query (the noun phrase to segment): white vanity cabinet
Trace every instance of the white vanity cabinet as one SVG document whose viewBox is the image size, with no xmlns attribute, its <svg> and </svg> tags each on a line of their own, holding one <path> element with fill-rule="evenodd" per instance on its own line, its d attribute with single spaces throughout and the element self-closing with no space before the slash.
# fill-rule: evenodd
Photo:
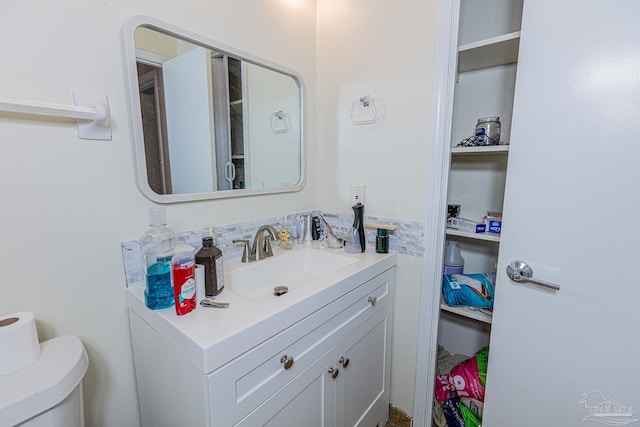
<svg viewBox="0 0 640 427">
<path fill-rule="evenodd" d="M 246 338 L 256 340 L 250 349 L 209 372 L 202 372 L 132 309 L 131 324 L 143 426 L 209 426 L 213 427 L 244 426 L 310 427 L 315 426 L 351 426 L 382 427 L 388 418 L 391 317 L 395 268 L 391 267 L 358 285 L 347 289 L 343 294 L 291 324 L 285 322 L 269 336 L 261 336 L 246 330 Z M 215 315 L 225 312 L 218 309 Z"/>
</svg>

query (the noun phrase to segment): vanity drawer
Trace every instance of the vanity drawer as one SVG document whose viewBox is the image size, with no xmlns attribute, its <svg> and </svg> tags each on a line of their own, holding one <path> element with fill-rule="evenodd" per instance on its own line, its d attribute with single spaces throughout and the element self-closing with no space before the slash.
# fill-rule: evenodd
<svg viewBox="0 0 640 427">
<path fill-rule="evenodd" d="M 233 425 L 252 411 L 299 375 L 325 354 L 342 338 L 371 316 L 381 310 L 389 303 L 390 282 L 393 278 L 393 268 L 356 288 L 345 295 L 291 326 L 207 376 L 206 383 L 208 398 L 211 404 L 210 426 Z"/>
</svg>

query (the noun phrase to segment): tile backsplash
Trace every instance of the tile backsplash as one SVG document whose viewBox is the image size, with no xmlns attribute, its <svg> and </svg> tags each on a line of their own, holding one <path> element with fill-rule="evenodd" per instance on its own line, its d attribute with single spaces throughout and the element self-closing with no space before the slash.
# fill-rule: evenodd
<svg viewBox="0 0 640 427">
<path fill-rule="evenodd" d="M 215 244 L 222 250 L 224 258 L 228 259 L 241 256 L 243 248 L 241 244 L 235 244 L 231 241 L 238 239 L 253 241 L 253 237 L 260 226 L 271 223 L 276 229 L 282 228 L 283 216 L 261 218 L 257 220 L 197 229 L 176 233 L 176 242 L 187 244 L 199 249 L 202 242 L 202 237 L 213 235 Z M 421 222 L 409 221 L 365 215 L 365 221 L 396 224 L 398 228 L 390 235 L 390 250 L 398 253 L 416 256 L 421 256 L 423 252 L 424 226 Z M 127 285 L 145 280 L 139 243 L 136 239 L 121 242 L 125 275 Z M 340 237 L 345 237 L 353 223 L 353 213 L 319 210 L 290 213 L 287 218 L 293 233 L 296 216 L 309 214 L 316 215 L 321 214 L 330 225 L 334 233 Z M 365 232 L 367 240 L 368 250 L 375 250 L 375 244 L 376 230 L 366 228 Z"/>
</svg>

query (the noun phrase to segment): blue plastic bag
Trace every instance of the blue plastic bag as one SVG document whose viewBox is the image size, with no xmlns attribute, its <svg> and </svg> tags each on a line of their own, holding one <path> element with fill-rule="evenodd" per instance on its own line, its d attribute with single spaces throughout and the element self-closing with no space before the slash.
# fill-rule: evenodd
<svg viewBox="0 0 640 427">
<path fill-rule="evenodd" d="M 487 273 L 485 274 L 460 274 L 444 275 L 442 289 L 444 300 L 450 306 L 465 306 L 492 309 L 493 305 L 495 286 L 495 273 Z"/>
</svg>

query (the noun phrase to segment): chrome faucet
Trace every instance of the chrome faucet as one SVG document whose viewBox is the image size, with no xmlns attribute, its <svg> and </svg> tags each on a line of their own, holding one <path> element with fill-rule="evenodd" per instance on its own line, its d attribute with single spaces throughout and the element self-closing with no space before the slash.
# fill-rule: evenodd
<svg viewBox="0 0 640 427">
<path fill-rule="evenodd" d="M 244 245 L 242 257 L 241 261 L 242 263 L 246 263 L 256 261 L 256 256 L 254 251 L 252 254 L 252 251 L 249 240 L 237 239 L 232 240 L 233 243 L 241 243 Z"/>
<path fill-rule="evenodd" d="M 277 232 L 273 226 L 269 225 L 262 225 L 257 231 L 254 237 L 254 240 L 252 246 L 248 240 L 240 240 L 242 239 L 233 240 L 233 243 L 242 243 L 244 246 L 241 262 L 246 263 L 270 257 L 274 254 L 271 247 L 271 240 L 277 240 Z M 269 234 L 265 238 L 265 231 Z"/>
<path fill-rule="evenodd" d="M 262 225 L 257 231 L 255 235 L 253 244 L 252 249 L 252 253 L 256 255 L 256 260 L 265 259 L 263 258 L 271 257 L 273 254 L 270 241 L 272 240 L 277 241 L 277 232 L 273 226 L 269 225 Z M 265 238 L 265 233 L 266 231 L 268 234 Z"/>
</svg>

